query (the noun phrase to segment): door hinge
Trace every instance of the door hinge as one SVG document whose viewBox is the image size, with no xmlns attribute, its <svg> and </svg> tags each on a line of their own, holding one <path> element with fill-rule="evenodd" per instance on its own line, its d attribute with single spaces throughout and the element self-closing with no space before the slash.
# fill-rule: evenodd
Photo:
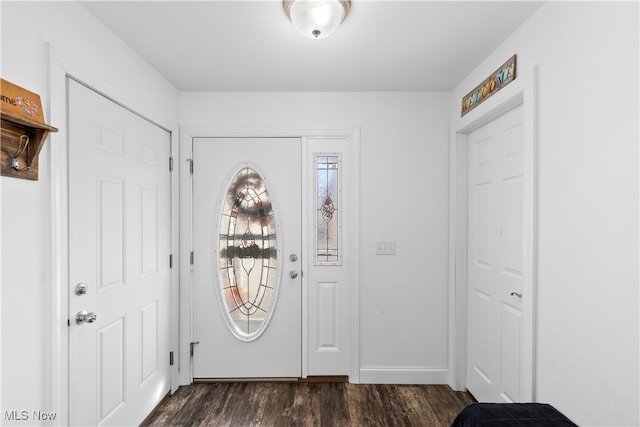
<svg viewBox="0 0 640 427">
<path fill-rule="evenodd" d="M 169 157 L 169 171 L 172 172 L 173 170 L 173 157 Z"/>
<path fill-rule="evenodd" d="M 193 250 L 190 254 L 190 264 L 193 265 L 194 263 L 194 254 Z"/>
<path fill-rule="evenodd" d="M 174 353 L 175 352 L 171 351 L 170 352 L 169 358 L 170 366 L 173 366 L 174 364 Z"/>
<path fill-rule="evenodd" d="M 194 354 L 194 346 L 200 343 L 201 342 L 197 341 L 195 342 L 191 342 L 190 345 L 190 356 L 193 356 Z"/>
<path fill-rule="evenodd" d="M 173 267 L 173 254 L 170 254 L 169 257 L 169 268 L 172 269 Z"/>
<path fill-rule="evenodd" d="M 70 327 L 71 323 L 70 324 L 70 319 L 67 319 L 67 326 Z"/>
<path fill-rule="evenodd" d="M 190 167 L 190 174 L 193 174 L 193 159 L 188 159 Z"/>
</svg>

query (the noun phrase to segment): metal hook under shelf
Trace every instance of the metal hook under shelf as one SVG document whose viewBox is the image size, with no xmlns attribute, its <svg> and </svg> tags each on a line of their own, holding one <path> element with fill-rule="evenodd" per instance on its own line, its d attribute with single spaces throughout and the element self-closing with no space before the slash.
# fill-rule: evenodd
<svg viewBox="0 0 640 427">
<path fill-rule="evenodd" d="M 18 158 L 23 154 L 27 147 L 30 141 L 29 136 L 25 135 L 20 135 L 20 137 L 17 150 L 15 154 L 7 159 L 7 165 L 15 170 L 19 172 L 23 172 L 31 170 L 30 164 L 23 168 L 19 168 L 19 162 Z M 15 131 L 11 133 L 17 134 Z M 22 145 L 24 141 L 24 146 Z"/>
</svg>

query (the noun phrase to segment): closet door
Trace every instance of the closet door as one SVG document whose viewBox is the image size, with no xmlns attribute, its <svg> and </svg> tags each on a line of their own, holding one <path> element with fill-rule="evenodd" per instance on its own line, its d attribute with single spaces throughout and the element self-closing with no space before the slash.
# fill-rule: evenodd
<svg viewBox="0 0 640 427">
<path fill-rule="evenodd" d="M 69 351 L 70 425 L 139 425 L 169 390 L 170 384 L 169 358 L 170 280 L 169 262 L 171 229 L 170 218 L 170 175 L 168 164 L 170 153 L 170 134 L 74 80 L 68 80 L 69 130 Z"/>
</svg>

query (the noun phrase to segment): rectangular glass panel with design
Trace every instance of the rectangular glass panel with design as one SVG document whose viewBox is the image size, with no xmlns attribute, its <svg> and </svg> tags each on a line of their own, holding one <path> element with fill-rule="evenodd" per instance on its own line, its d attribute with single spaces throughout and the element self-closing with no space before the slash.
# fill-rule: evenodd
<svg viewBox="0 0 640 427">
<path fill-rule="evenodd" d="M 320 265 L 326 264 L 333 265 L 341 264 L 342 257 L 340 245 L 341 238 L 340 207 L 341 186 L 340 175 L 341 157 L 337 154 L 316 154 L 315 158 L 316 174 L 316 245 L 315 264 Z"/>
</svg>

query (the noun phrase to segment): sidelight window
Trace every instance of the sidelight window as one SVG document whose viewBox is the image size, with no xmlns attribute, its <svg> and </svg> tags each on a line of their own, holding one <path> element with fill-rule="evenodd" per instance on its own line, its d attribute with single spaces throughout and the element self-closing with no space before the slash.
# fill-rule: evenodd
<svg viewBox="0 0 640 427">
<path fill-rule="evenodd" d="M 336 154 L 319 154 L 315 155 L 316 175 L 316 249 L 315 260 L 316 264 L 329 264 L 336 265 L 341 263 L 342 255 L 340 245 L 341 236 L 340 203 L 341 190 L 340 175 L 341 157 Z"/>
</svg>

